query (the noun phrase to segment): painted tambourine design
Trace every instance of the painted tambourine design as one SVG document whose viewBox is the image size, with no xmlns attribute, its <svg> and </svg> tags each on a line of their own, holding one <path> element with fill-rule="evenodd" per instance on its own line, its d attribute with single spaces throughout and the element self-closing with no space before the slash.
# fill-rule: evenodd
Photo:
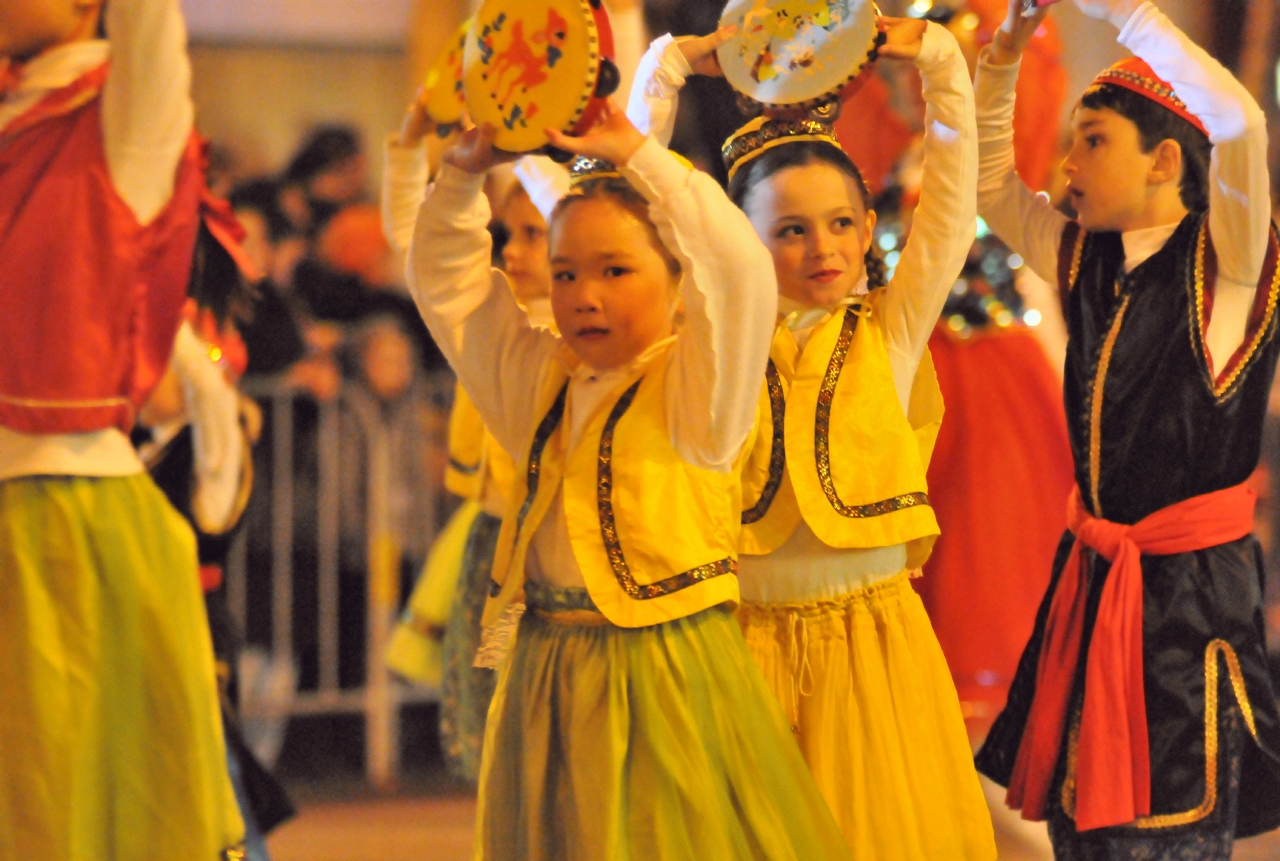
<svg viewBox="0 0 1280 861">
<path fill-rule="evenodd" d="M 463 76 L 466 105 L 473 121 L 478 125 L 491 124 L 496 130 L 494 146 L 508 152 L 529 152 L 546 148 L 545 128 L 556 128 L 568 134 L 581 134 L 593 124 L 604 107 L 604 100 L 615 91 L 621 78 L 613 61 L 613 40 L 608 18 L 600 0 L 485 0 L 466 39 Z"/>
<path fill-rule="evenodd" d="M 463 88 L 463 61 L 466 39 L 474 19 L 468 19 L 448 42 L 445 49 L 429 69 L 425 80 L 423 102 L 427 115 L 440 126 L 442 133 L 453 129 L 461 123 L 465 107 Z"/>
<path fill-rule="evenodd" d="M 770 113 L 779 111 L 821 109 L 849 95 L 876 57 L 885 37 L 878 27 L 879 12 L 872 0 L 730 0 L 721 18 L 720 25 L 736 25 L 737 33 L 717 51 L 726 79 L 750 107 Z"/>
</svg>

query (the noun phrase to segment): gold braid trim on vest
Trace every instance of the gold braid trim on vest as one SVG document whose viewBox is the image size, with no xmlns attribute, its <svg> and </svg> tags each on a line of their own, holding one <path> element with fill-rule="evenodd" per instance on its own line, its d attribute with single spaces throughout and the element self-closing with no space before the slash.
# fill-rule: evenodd
<svg viewBox="0 0 1280 861">
<path fill-rule="evenodd" d="M 618 534 L 612 503 L 613 478 L 612 473 L 613 438 L 617 424 L 630 407 L 644 378 L 642 377 L 626 391 L 612 409 L 602 432 L 598 458 L 597 500 L 603 542 L 616 579 L 628 596 L 636 600 L 648 600 L 672 594 L 706 580 L 727 574 L 737 574 L 737 560 L 730 558 L 700 566 L 654 583 L 641 584 L 636 581 L 627 564 Z"/>
<path fill-rule="evenodd" d="M 770 357 L 766 370 L 766 382 L 769 395 L 771 412 L 772 438 L 767 481 L 756 504 L 751 508 L 743 511 L 741 521 L 743 525 L 753 524 L 763 519 L 768 512 L 783 482 L 786 466 L 785 441 L 785 400 L 780 376 L 774 361 Z"/>
<path fill-rule="evenodd" d="M 815 457 L 819 483 L 832 507 L 837 513 L 850 518 L 866 518 L 884 515 L 913 507 L 930 505 L 929 495 L 924 492 L 913 492 L 865 505 L 849 506 L 840 498 L 831 475 L 829 442 L 830 414 L 835 392 L 857 325 L 859 315 L 855 305 L 846 310 L 843 326 L 818 395 L 815 419 Z"/>
<path fill-rule="evenodd" d="M 551 436 L 562 421 L 566 406 L 569 386 L 567 380 L 559 392 L 552 406 L 537 428 L 530 451 L 527 473 L 527 491 L 525 499 L 517 515 L 514 533 L 517 542 L 536 496 L 541 474 L 541 459 L 546 446 Z M 496 598 L 501 592 L 501 584 L 491 579 L 489 595 Z"/>
</svg>

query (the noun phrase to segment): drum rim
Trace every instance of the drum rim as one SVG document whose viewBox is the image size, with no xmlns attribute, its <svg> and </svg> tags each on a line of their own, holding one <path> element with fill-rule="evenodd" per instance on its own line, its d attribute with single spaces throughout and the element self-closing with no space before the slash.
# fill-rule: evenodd
<svg viewBox="0 0 1280 861">
<path fill-rule="evenodd" d="M 602 52 L 602 29 L 609 28 L 609 21 L 602 2 L 598 6 L 589 0 L 575 0 L 586 22 L 587 45 L 587 76 L 571 117 L 560 128 L 564 133 L 575 134 L 594 97 L 605 56 Z M 476 12 L 466 40 L 463 65 L 464 98 L 468 111 L 475 115 L 466 82 L 469 65 L 466 58 L 474 51 L 478 52 L 477 31 L 486 9 L 498 5 L 507 5 L 511 0 L 486 0 Z M 537 152 L 545 143 L 545 139 L 539 146 L 510 152 Z M 496 137 L 500 142 L 505 130 L 499 127 Z M 612 42 L 612 32 L 608 30 L 608 42 Z"/>
<path fill-rule="evenodd" d="M 884 44 L 886 37 L 885 32 L 877 25 L 874 29 L 870 46 L 861 60 L 847 76 L 837 85 L 820 95 L 794 101 L 764 101 L 734 85 L 726 75 L 725 79 L 739 96 L 758 113 L 764 113 L 772 109 L 784 109 L 790 111 L 806 111 L 819 108 L 833 101 L 841 100 L 846 97 L 846 91 L 870 69 L 878 58 L 880 49 Z M 874 18 L 878 21 L 883 15 L 877 3 L 873 0 L 870 4 Z M 735 42 L 731 39 L 717 50 L 717 55 Z M 725 26 L 726 23 L 723 12 L 717 26 Z"/>
<path fill-rule="evenodd" d="M 457 116 L 445 120 L 432 111 L 431 94 L 446 83 L 442 68 L 446 59 L 453 48 L 455 38 L 460 36 L 461 46 L 465 56 L 466 41 L 474 27 L 475 16 L 470 16 L 455 30 L 450 39 L 429 68 L 427 75 L 429 80 L 432 73 L 440 70 L 441 74 L 435 86 L 430 88 L 428 96 L 424 101 L 424 108 L 429 118 L 440 126 L 452 127 L 460 123 L 466 106 L 464 92 L 462 101 L 457 103 Z M 459 64 L 459 74 L 451 80 L 455 87 L 462 82 L 465 62 Z"/>
</svg>

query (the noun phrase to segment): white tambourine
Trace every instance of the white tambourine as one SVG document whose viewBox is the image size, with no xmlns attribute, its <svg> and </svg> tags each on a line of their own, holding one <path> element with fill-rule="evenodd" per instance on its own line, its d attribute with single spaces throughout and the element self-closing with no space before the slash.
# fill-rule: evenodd
<svg viewBox="0 0 1280 861">
<path fill-rule="evenodd" d="M 718 57 L 726 78 L 733 88 L 765 110 L 809 110 L 847 96 L 876 56 L 884 37 L 878 26 L 878 10 L 872 0 L 729 0 L 719 24 L 736 26 L 738 32 L 718 50 Z"/>
</svg>

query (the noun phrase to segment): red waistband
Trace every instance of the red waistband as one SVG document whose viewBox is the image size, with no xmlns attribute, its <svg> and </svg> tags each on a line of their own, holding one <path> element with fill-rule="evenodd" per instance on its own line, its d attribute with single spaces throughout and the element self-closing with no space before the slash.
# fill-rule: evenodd
<svg viewBox="0 0 1280 861">
<path fill-rule="evenodd" d="M 1141 556 L 1193 552 L 1243 538 L 1253 530 L 1256 493 L 1245 484 L 1171 504 L 1130 526 L 1094 517 L 1085 510 L 1077 487 L 1069 499 L 1068 522 L 1077 537 L 1052 599 L 1039 658 L 1035 694 L 1012 775 L 1006 802 L 1030 820 L 1044 819 L 1050 785 L 1063 742 L 1071 689 L 1081 657 L 1080 653 L 1089 579 L 1081 549 L 1086 546 L 1112 562 L 1100 601 L 1086 665 L 1084 697 L 1076 756 L 1076 828 L 1081 831 L 1129 823 L 1150 813 L 1150 756 L 1146 717 L 1143 666 L 1143 593 Z"/>
</svg>

